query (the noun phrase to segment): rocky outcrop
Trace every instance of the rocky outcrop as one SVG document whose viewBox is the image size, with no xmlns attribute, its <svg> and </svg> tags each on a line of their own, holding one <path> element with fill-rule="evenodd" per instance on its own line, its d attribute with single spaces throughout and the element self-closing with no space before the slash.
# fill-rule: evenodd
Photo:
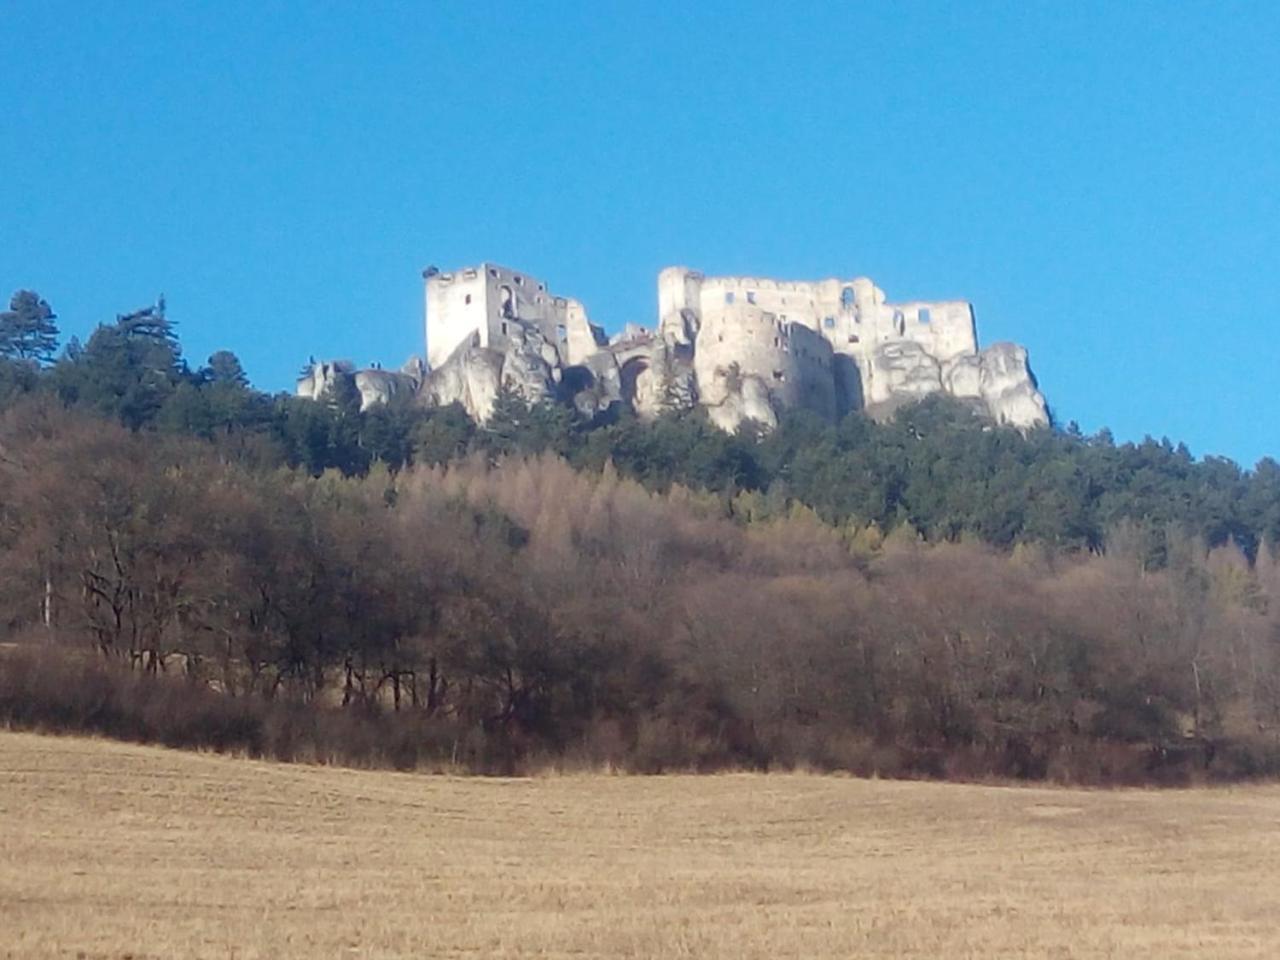
<svg viewBox="0 0 1280 960">
<path fill-rule="evenodd" d="M 920 400 L 943 389 L 941 365 L 920 343 L 903 340 L 884 344 L 875 350 L 865 384 L 867 409 L 872 412 Z"/>
<path fill-rule="evenodd" d="M 766 431 L 777 427 L 778 417 L 774 399 L 767 384 L 758 375 L 741 373 L 735 364 L 728 367 L 717 367 L 706 377 L 699 379 L 700 400 L 713 424 L 727 432 L 736 432 L 748 420 Z"/>
<path fill-rule="evenodd" d="M 1030 369 L 1027 349 L 1019 345 L 1001 341 L 980 352 L 980 388 L 982 397 L 991 415 L 997 422 L 1022 429 L 1028 429 L 1049 424 L 1049 418 L 1046 402 Z"/>
<path fill-rule="evenodd" d="M 356 388 L 361 398 L 361 410 L 366 410 L 375 405 L 388 403 L 398 396 L 412 396 L 418 391 L 419 381 L 404 373 L 374 369 L 357 371 L 354 378 Z"/>
<path fill-rule="evenodd" d="M 481 347 L 473 340 L 463 344 L 439 367 L 426 375 L 420 392 L 421 400 L 432 407 L 458 403 L 478 422 L 489 420 L 500 390 L 507 389 L 533 404 L 558 396 L 557 385 L 563 374 L 556 348 L 547 342 L 537 327 L 513 322 L 506 349 L 501 351 Z"/>
<path fill-rule="evenodd" d="M 979 402 L 983 400 L 982 385 L 982 362 L 980 353 L 973 353 L 954 358 L 941 369 L 941 388 L 956 398 Z"/>
<path fill-rule="evenodd" d="M 667 412 L 691 409 L 699 399 L 695 372 L 684 351 L 679 351 L 659 338 L 653 338 L 642 352 L 632 351 L 631 356 L 622 363 L 623 399 L 643 418 L 652 418 Z"/>
<path fill-rule="evenodd" d="M 510 325 L 509 344 L 503 353 L 504 361 L 501 370 L 501 385 L 532 404 L 555 397 L 556 386 L 562 375 L 561 361 L 556 347 L 547 341 L 537 326 L 516 321 Z"/>
<path fill-rule="evenodd" d="M 623 403 L 623 388 L 619 364 L 613 354 L 607 351 L 601 351 L 588 358 L 584 363 L 566 368 L 561 375 L 561 391 L 581 415 L 589 419 L 603 414 L 616 404 Z"/>
<path fill-rule="evenodd" d="M 376 367 L 358 370 L 348 361 L 333 361 L 317 362 L 313 360 L 297 381 L 296 394 L 315 401 L 331 394 L 340 381 L 345 381 L 353 387 L 360 397 L 360 409 L 364 411 L 375 405 L 388 403 L 398 396 L 412 396 L 417 393 L 421 384 L 421 376 L 410 372 L 387 371 Z"/>
<path fill-rule="evenodd" d="M 867 392 L 867 409 L 873 416 L 882 417 L 904 405 L 940 392 L 973 404 L 975 409 L 999 423 L 1025 430 L 1047 425 L 1049 421 L 1047 406 L 1029 367 L 1027 351 L 1021 346 L 1005 342 L 994 344 L 974 354 L 964 354 L 941 364 L 918 343 L 903 341 L 885 344 L 876 350 Z"/>
<path fill-rule="evenodd" d="M 560 376 L 560 394 L 588 419 L 603 414 L 618 405 L 633 409 L 640 418 L 651 418 L 668 411 L 693 408 L 697 395 L 693 370 L 686 358 L 682 358 L 679 351 L 647 331 L 631 331 L 630 337 L 624 333 L 580 364 L 565 368 Z"/>
<path fill-rule="evenodd" d="M 490 417 L 501 387 L 505 358 L 502 353 L 469 344 L 465 344 L 454 352 L 446 362 L 427 376 L 421 392 L 421 401 L 430 406 L 446 406 L 457 403 L 475 420 L 482 423 Z"/>
</svg>

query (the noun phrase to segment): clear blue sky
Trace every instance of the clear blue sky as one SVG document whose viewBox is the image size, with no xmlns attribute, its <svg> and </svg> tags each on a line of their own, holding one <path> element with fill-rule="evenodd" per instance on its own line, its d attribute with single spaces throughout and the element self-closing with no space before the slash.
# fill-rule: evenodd
<svg viewBox="0 0 1280 960">
<path fill-rule="evenodd" d="M 396 364 L 422 348 L 421 269 L 489 259 L 527 270 L 582 301 L 607 328 L 655 320 L 655 275 L 664 264 L 792 278 L 869 275 L 894 298 L 962 297 L 975 303 L 981 339 L 1023 342 L 1058 417 L 1135 440 L 1149 432 L 1246 463 L 1280 451 L 1280 3 L 579 3 L 105 3 L 8 0 L 0 5 L 6 64 L 0 75 L 0 288 L 33 287 L 52 302 L 69 334 L 166 295 L 193 364 L 223 346 L 237 351 L 257 386 L 285 390 L 309 353 Z"/>
</svg>

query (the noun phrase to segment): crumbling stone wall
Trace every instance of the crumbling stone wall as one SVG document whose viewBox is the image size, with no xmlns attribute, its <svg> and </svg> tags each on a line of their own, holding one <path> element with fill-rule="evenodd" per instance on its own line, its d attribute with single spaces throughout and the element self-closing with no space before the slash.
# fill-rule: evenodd
<svg viewBox="0 0 1280 960">
<path fill-rule="evenodd" d="M 735 431 L 747 420 L 772 428 L 783 410 L 803 407 L 831 420 L 859 407 L 880 416 L 903 404 L 940 392 L 968 401 L 997 421 L 1026 429 L 1048 423 L 1047 407 L 1030 371 L 1025 350 L 1009 343 L 979 350 L 972 305 L 959 300 L 891 303 L 869 278 L 786 281 L 750 276 L 708 276 L 684 267 L 667 267 L 658 276 L 659 317 L 655 331 L 631 326 L 609 341 L 578 301 L 550 293 L 544 282 L 516 270 L 485 263 L 450 273 L 424 270 L 429 371 L 418 375 L 414 389 L 426 403 L 460 402 L 476 418 L 487 419 L 499 389 L 513 389 L 532 401 L 551 399 L 571 403 L 589 417 L 621 402 L 644 416 L 701 403 L 718 426 Z M 364 377 L 360 390 L 372 403 L 402 387 L 383 377 Z"/>
</svg>

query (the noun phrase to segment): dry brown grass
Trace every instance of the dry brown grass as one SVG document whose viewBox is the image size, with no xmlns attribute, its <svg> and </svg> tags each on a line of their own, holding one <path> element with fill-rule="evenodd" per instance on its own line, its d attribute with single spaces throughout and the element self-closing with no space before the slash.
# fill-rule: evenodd
<svg viewBox="0 0 1280 960">
<path fill-rule="evenodd" d="M 0 732 L 0 955 L 16 957 L 460 957 L 1022 957 L 1273 958 L 1280 955 L 1280 788 L 1099 792 L 862 781 L 801 775 L 634 778 L 580 775 L 527 780 L 461 779 L 269 764 L 97 741 Z"/>
</svg>

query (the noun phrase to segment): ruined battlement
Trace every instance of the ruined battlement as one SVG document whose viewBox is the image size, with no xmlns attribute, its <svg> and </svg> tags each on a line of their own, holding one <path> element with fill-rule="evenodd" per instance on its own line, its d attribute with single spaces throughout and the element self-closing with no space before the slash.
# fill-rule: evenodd
<svg viewBox="0 0 1280 960">
<path fill-rule="evenodd" d="M 916 301 L 889 304 L 883 291 L 867 278 L 783 281 L 754 277 L 711 277 L 680 267 L 663 270 L 659 278 L 660 325 L 669 326 L 682 311 L 708 318 L 745 302 L 773 312 L 785 321 L 809 327 L 828 339 L 834 351 L 866 360 L 878 345 L 899 340 L 915 340 L 934 354 L 944 360 L 978 350 L 972 307 L 964 301 Z"/>
<path fill-rule="evenodd" d="M 1048 423 L 1047 408 L 1027 365 L 1026 350 L 1007 343 L 980 350 L 972 305 L 962 300 L 893 302 L 867 277 L 797 281 L 751 276 L 712 276 L 681 266 L 667 267 L 658 276 L 658 316 L 654 329 L 631 326 L 609 341 L 578 300 L 550 292 L 545 282 L 520 271 L 487 262 L 445 273 L 431 267 L 423 272 L 428 370 L 391 375 L 379 370 L 346 372 L 322 364 L 298 390 L 312 396 L 335 376 L 355 376 L 363 399 L 379 403 L 378 390 L 404 390 L 409 377 L 423 403 L 461 402 L 475 417 L 486 418 L 500 389 L 514 389 L 532 400 L 553 399 L 572 404 L 589 417 L 619 402 L 646 416 L 670 409 L 701 405 L 717 425 L 732 432 L 748 420 L 771 429 L 784 409 L 803 408 L 831 420 L 857 408 L 876 415 L 939 391 L 967 401 L 997 421 L 1026 429 Z"/>
<path fill-rule="evenodd" d="M 433 368 L 442 365 L 459 347 L 474 342 L 476 346 L 502 351 L 510 347 L 514 320 L 536 324 L 545 340 L 556 345 L 566 361 L 571 363 L 592 352 L 603 342 L 603 331 L 591 324 L 584 306 L 575 299 L 551 294 L 544 282 L 525 273 L 492 263 L 485 263 L 446 273 L 430 269 L 424 271 L 426 330 L 428 364 Z"/>
</svg>

